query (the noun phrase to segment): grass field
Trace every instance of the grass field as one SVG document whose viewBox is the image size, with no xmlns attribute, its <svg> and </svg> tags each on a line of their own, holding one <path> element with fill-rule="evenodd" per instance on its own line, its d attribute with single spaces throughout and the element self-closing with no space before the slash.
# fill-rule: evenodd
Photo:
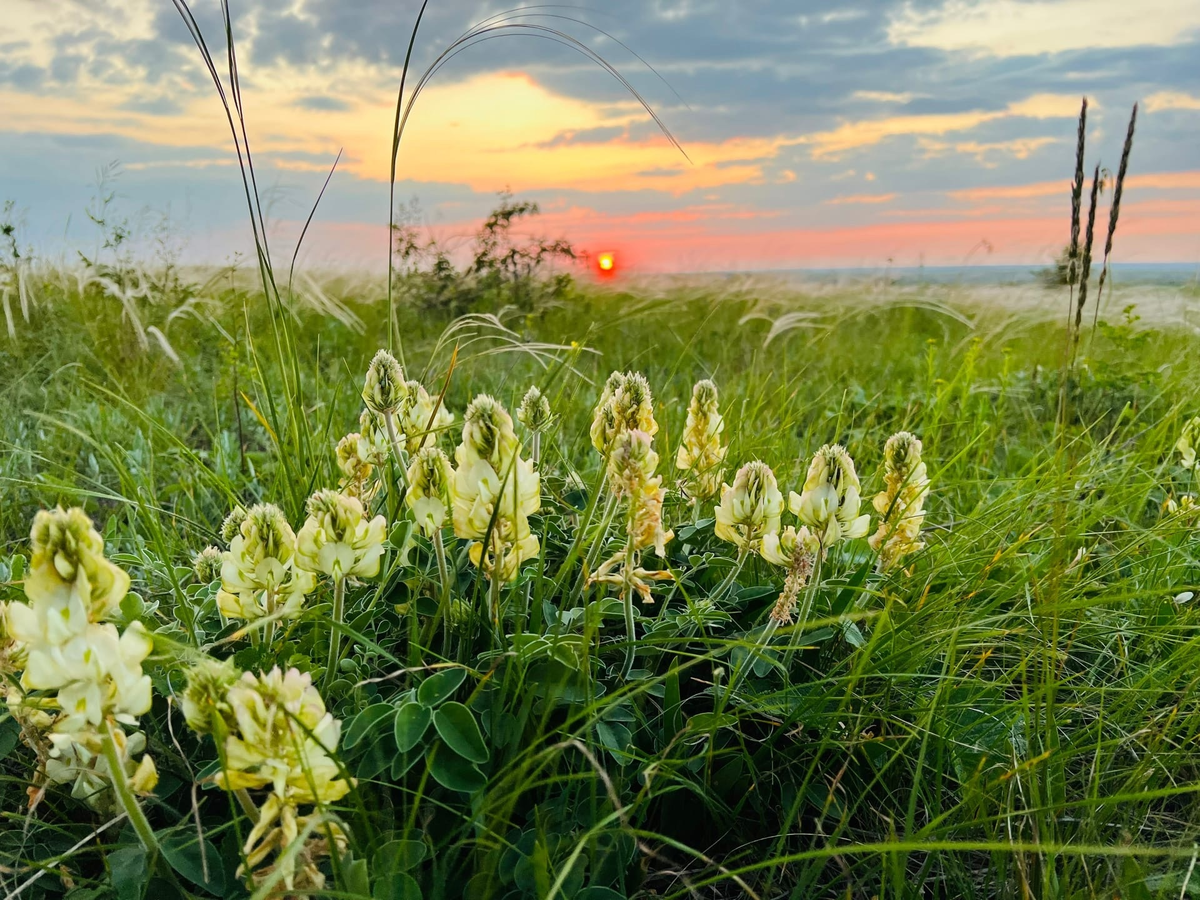
<svg viewBox="0 0 1200 900">
<path fill-rule="evenodd" d="M 578 289 L 555 302 L 452 319 L 415 309 L 400 290 L 392 341 L 382 285 L 332 280 L 269 303 L 243 276 L 218 272 L 205 284 L 168 282 L 128 299 L 64 271 L 31 271 L 28 321 L 13 307 L 14 338 L 0 338 L 0 600 L 36 604 L 47 581 L 85 591 L 30 547 L 30 526 L 39 508 L 82 506 L 132 587 L 109 592 L 107 618 L 126 634 L 148 631 L 152 706 L 117 720 L 108 694 L 96 738 L 64 774 L 45 742 L 69 711 L 17 676 L 29 663 L 11 643 L 1 653 L 11 713 L 0 725 L 0 877 L 9 896 L 69 898 L 282 895 L 391 898 L 550 897 L 1176 897 L 1196 895 L 1200 809 L 1196 517 L 1184 497 L 1195 489 L 1176 442 L 1200 404 L 1195 335 L 1185 328 L 1114 316 L 1083 334 L 1076 367 L 1063 366 L 1067 291 L 1045 290 L 1043 310 L 977 304 L 951 294 L 861 286 L 810 293 L 755 288 Z M 321 567 L 295 606 L 264 617 L 222 615 L 218 593 L 231 570 L 192 572 L 202 547 L 229 548 L 223 520 L 238 504 L 276 503 L 303 543 L 309 495 L 339 485 L 338 440 L 359 428 L 364 376 L 374 352 L 390 344 L 409 377 L 444 399 L 455 422 L 426 436 L 454 458 L 468 404 L 486 391 L 515 416 L 528 387 L 539 386 L 555 419 L 538 437 L 539 509 L 525 517 L 539 545 L 508 582 L 480 571 L 453 515 L 431 532 L 413 527 L 403 468 L 389 447 L 360 488 L 387 527 L 378 574 L 345 579 Z M 830 541 L 808 557 L 807 618 L 767 628 L 789 571 L 716 535 L 713 500 L 689 507 L 675 466 L 694 382 L 706 377 L 718 386 L 726 484 L 751 459 L 771 466 L 783 496 L 782 526 L 800 524 L 786 505 L 822 444 L 840 442 L 854 460 L 873 534 L 887 438 L 902 429 L 919 437 L 930 483 L 919 549 L 884 572 L 866 538 Z M 666 554 L 626 541 L 626 499 L 589 438 L 594 408 L 611 370 L 643 372 L 652 389 Z M 278 666 L 309 673 L 339 731 L 286 689 L 257 682 L 258 708 L 212 672 L 208 689 L 195 668 L 214 657 L 256 674 Z M 533 435 L 520 421 L 499 479 L 532 473 Z M 485 543 L 523 515 L 503 502 L 483 509 Z M 651 582 L 648 601 L 622 570 L 631 560 L 674 577 Z M 143 731 L 158 783 L 136 765 L 133 732 Z M 115 788 L 105 752 L 127 750 Z M 614 581 L 588 582 L 611 556 Z M 622 594 L 632 600 L 635 640 L 630 643 Z"/>
</svg>

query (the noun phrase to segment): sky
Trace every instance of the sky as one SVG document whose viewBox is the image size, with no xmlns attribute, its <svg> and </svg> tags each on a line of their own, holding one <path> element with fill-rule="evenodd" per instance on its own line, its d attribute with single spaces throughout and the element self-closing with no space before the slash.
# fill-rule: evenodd
<svg viewBox="0 0 1200 900">
<path fill-rule="evenodd" d="M 398 155 L 396 193 L 409 218 L 450 247 L 461 246 L 504 189 L 540 205 L 536 233 L 571 239 L 581 250 L 614 252 L 624 270 L 648 272 L 892 265 L 1045 264 L 1066 243 L 1079 99 L 1089 97 L 1087 164 L 1116 170 L 1132 104 L 1141 104 L 1114 257 L 1123 262 L 1200 262 L 1200 3 L 1190 0 L 598 0 L 579 5 L 528 6 L 503 29 L 447 60 L 419 96 Z M 0 200 L 12 200 L 24 241 L 46 254 L 96 246 L 96 198 L 112 193 L 109 220 L 127 217 L 144 253 L 165 246 L 189 262 L 224 262 L 254 254 L 233 142 L 214 86 L 172 0 L 0 0 Z M 367 266 L 386 264 L 389 160 L 399 74 L 418 4 L 415 0 L 230 0 L 250 145 L 276 256 L 288 257 L 338 151 L 342 155 L 301 250 L 308 264 Z M 414 50 L 413 69 L 422 73 L 463 31 L 513 7 L 474 0 L 431 0 Z M 222 67 L 226 61 L 218 0 L 193 0 L 192 8 Z M 553 37 L 567 33 L 621 76 Z M 645 100 L 683 149 L 669 141 L 629 87 Z"/>
</svg>

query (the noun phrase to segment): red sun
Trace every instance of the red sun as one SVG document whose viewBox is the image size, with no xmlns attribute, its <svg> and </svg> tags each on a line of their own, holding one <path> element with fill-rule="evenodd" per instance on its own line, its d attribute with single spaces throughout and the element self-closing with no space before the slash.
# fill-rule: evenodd
<svg viewBox="0 0 1200 900">
<path fill-rule="evenodd" d="M 602 252 L 596 256 L 596 263 L 599 271 L 602 276 L 610 276 L 615 273 L 616 267 L 616 263 L 614 254 L 610 252 Z"/>
</svg>

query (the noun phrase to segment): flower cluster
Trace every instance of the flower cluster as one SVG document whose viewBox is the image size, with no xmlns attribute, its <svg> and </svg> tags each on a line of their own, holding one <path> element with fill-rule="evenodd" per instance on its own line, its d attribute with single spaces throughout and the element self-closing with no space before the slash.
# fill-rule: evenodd
<svg viewBox="0 0 1200 900">
<path fill-rule="evenodd" d="M 885 476 L 885 488 L 875 496 L 873 504 L 880 517 L 878 529 L 869 539 L 869 544 L 879 555 L 879 570 L 885 571 L 893 567 L 905 556 L 924 548 L 924 543 L 920 540 L 921 526 L 925 516 L 924 503 L 930 489 L 925 464 L 921 458 L 922 442 L 909 432 L 901 431 L 889 438 L 884 447 Z"/>
<path fill-rule="evenodd" d="M 660 458 L 653 449 L 651 435 L 635 429 L 622 432 L 617 438 L 608 459 L 607 474 L 608 484 L 615 498 L 628 504 L 626 549 L 604 562 L 590 578 L 590 583 L 611 583 L 629 587 L 640 595 L 644 602 L 652 602 L 649 581 L 669 580 L 673 577 L 669 571 L 649 571 L 638 565 L 637 553 L 652 546 L 659 557 L 665 556 L 665 546 L 673 537 L 673 531 L 664 530 L 662 512 L 665 490 L 662 486 L 662 476 L 654 475 Z M 616 567 L 624 558 L 625 568 L 617 572 Z"/>
<path fill-rule="evenodd" d="M 694 385 L 682 441 L 676 456 L 676 467 L 687 473 L 682 485 L 692 505 L 702 505 L 716 496 L 720 489 L 724 475 L 723 464 L 727 449 L 720 443 L 725 421 L 719 413 L 717 388 L 711 380 L 704 379 Z"/>
<path fill-rule="evenodd" d="M 213 776 L 213 782 L 228 790 L 268 790 L 242 851 L 247 861 L 239 874 L 248 869 L 252 883 L 259 883 L 278 868 L 286 890 L 320 891 L 325 881 L 317 862 L 328 853 L 327 834 L 332 834 L 339 853 L 345 850 L 346 834 L 333 820 L 325 820 L 326 833 L 313 835 L 302 852 L 293 856 L 283 852 L 310 823 L 315 813 L 301 814 L 300 806 L 324 807 L 343 798 L 353 786 L 334 759 L 342 724 L 329 713 L 310 676 L 291 668 L 285 672 L 276 667 L 266 674 L 240 673 L 230 664 L 207 660 L 192 668 L 182 704 L 188 724 L 202 734 L 212 734 L 221 746 L 223 769 Z M 272 866 L 262 866 L 272 853 L 278 854 Z"/>
<path fill-rule="evenodd" d="M 1179 438 L 1175 446 L 1180 455 L 1180 462 L 1185 469 L 1197 469 L 1197 455 L 1196 444 L 1200 436 L 1200 417 L 1192 417 L 1184 425 Z"/>
<path fill-rule="evenodd" d="M 386 521 L 381 514 L 367 521 L 362 505 L 356 497 L 333 490 L 321 490 L 311 496 L 307 504 L 308 517 L 296 538 L 295 562 L 301 569 L 339 579 L 351 577 L 370 578 L 378 574 L 386 536 Z"/>
<path fill-rule="evenodd" d="M 522 562 L 539 555 L 539 539 L 530 530 L 528 517 L 540 510 L 540 478 L 530 463 L 521 457 L 511 417 L 498 401 L 487 395 L 480 395 L 473 400 L 464 414 L 462 440 L 455 452 L 456 465 L 453 492 L 453 525 L 456 536 L 470 541 L 468 558 L 493 581 L 512 582 Z"/>
<path fill-rule="evenodd" d="M 398 427 L 403 436 L 406 451 L 410 456 L 417 453 L 422 447 L 436 444 L 439 435 L 453 424 L 454 415 L 440 403 L 440 398 L 431 396 L 424 386 L 418 381 L 410 380 L 405 385 L 405 396 L 398 408 Z"/>
<path fill-rule="evenodd" d="M 253 622 L 267 616 L 279 615 L 282 619 L 297 616 L 305 596 L 315 588 L 314 574 L 300 566 L 296 559 L 296 536 L 282 511 L 272 504 L 259 504 L 245 512 L 223 556 L 221 571 L 222 586 L 217 596 L 217 605 L 224 616 Z"/>
<path fill-rule="evenodd" d="M 839 541 L 865 537 L 869 528 L 870 514 L 860 514 L 861 502 L 860 491 L 861 487 L 852 458 L 841 444 L 823 445 L 813 457 L 801 493 L 791 492 L 789 496 L 789 510 L 812 530 L 822 547 L 826 551 Z"/>
<path fill-rule="evenodd" d="M 6 631 L 13 644 L 6 653 L 10 661 L 23 663 L 19 689 L 8 693 L 9 704 L 22 709 L 17 719 L 46 733 L 26 736 L 35 744 L 44 777 L 54 783 L 73 783 L 72 794 L 98 809 L 110 808 L 113 797 L 110 788 L 114 776 L 124 779 L 135 792 L 148 793 L 157 782 L 157 772 L 140 733 L 126 734 L 117 724 L 134 725 L 151 707 L 151 681 L 141 667 L 153 648 L 153 641 L 138 621 L 123 631 L 102 620 L 116 613 L 131 584 L 128 575 L 104 556 L 103 541 L 81 508 L 38 512 L 31 533 L 31 565 L 23 586 L 29 603 L 12 602 L 5 611 Z M 122 769 L 119 775 L 110 768 L 114 759 Z"/>
<path fill-rule="evenodd" d="M 605 457 L 611 452 L 617 438 L 623 431 L 640 430 L 651 436 L 657 433 L 658 425 L 654 417 L 652 392 L 646 379 L 641 373 L 613 371 L 607 379 L 600 398 L 594 410 L 590 435 L 593 447 Z"/>
<path fill-rule="evenodd" d="M 415 454 L 407 474 L 409 487 L 405 497 L 405 502 L 412 514 L 417 525 L 428 538 L 441 531 L 449 513 L 455 506 L 455 474 L 449 459 L 443 450 L 437 447 L 424 447 Z"/>
<path fill-rule="evenodd" d="M 718 537 L 735 545 L 741 553 L 760 551 L 765 537 L 779 531 L 784 502 L 773 471 L 765 463 L 756 460 L 742 466 L 736 473 L 733 485 L 723 485 L 720 502 L 715 509 L 715 532 Z"/>
</svg>

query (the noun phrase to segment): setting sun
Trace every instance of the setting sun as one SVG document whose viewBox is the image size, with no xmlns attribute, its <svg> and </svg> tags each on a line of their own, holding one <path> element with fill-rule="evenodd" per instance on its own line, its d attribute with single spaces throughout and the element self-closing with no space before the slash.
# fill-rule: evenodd
<svg viewBox="0 0 1200 900">
<path fill-rule="evenodd" d="M 612 273 L 615 268 L 615 259 L 613 254 L 609 252 L 599 254 L 597 258 L 597 264 L 602 273 Z"/>
</svg>

